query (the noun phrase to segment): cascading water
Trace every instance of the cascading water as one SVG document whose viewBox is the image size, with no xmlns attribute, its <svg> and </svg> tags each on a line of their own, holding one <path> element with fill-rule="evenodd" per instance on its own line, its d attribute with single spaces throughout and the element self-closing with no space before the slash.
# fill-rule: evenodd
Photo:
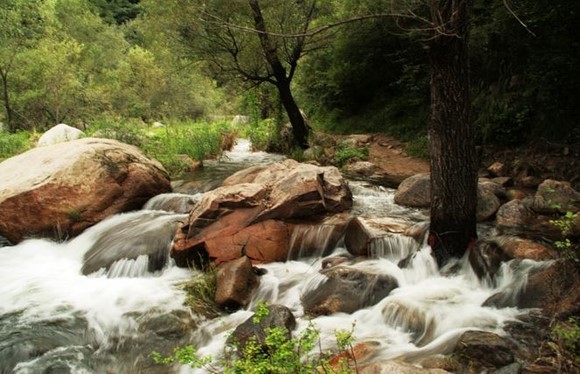
<svg viewBox="0 0 580 374">
<path fill-rule="evenodd" d="M 539 265 L 533 262 L 522 262 L 518 265 L 504 264 L 493 283 L 479 281 L 465 259 L 456 263 L 453 272 L 438 269 L 426 245 L 396 234 L 374 244 L 371 259 L 349 260 L 342 240 L 324 254 L 299 250 L 288 262 L 260 265 L 268 271 L 261 278 L 260 285 L 247 309 L 209 321 L 191 315 L 184 303 L 186 294 L 176 285 L 191 278 L 191 270 L 175 268 L 167 256 L 171 230 L 187 215 L 157 211 L 145 210 L 113 217 L 95 226 L 73 240 L 63 243 L 40 240 L 28 240 L 16 246 L 0 248 L 0 373 L 31 373 L 54 372 L 87 373 L 126 373 L 191 372 L 187 367 L 155 367 L 149 355 L 153 350 L 170 352 L 172 347 L 194 344 L 202 355 L 219 356 L 232 329 L 253 314 L 252 310 L 261 301 L 288 306 L 298 319 L 297 334 L 312 322 L 320 332 L 322 350 L 335 348 L 335 330 L 353 327 L 356 341 L 372 343 L 376 350 L 375 358 L 402 358 L 414 362 L 430 354 L 448 352 L 462 332 L 469 328 L 500 332 L 504 321 L 515 318 L 519 311 L 513 308 L 496 309 L 482 306 L 485 300 L 499 290 L 521 287 L 528 269 Z M 387 276 L 399 285 L 378 303 L 353 312 L 306 318 L 302 298 L 328 280 L 319 272 L 333 256 L 344 256 L 343 269 Z M 427 218 L 421 211 L 400 207 L 393 203 L 393 190 L 357 182 L 350 182 L 355 200 L 353 215 L 402 217 L 411 222 L 424 222 Z M 205 163 L 205 169 L 209 176 L 211 167 L 217 169 L 220 179 L 250 164 L 279 161 L 282 157 L 250 152 L 248 141 L 240 141 L 223 162 Z M 327 248 L 332 231 L 322 226 L 295 230 L 296 240 L 318 241 L 318 248 Z M 182 207 L 191 203 L 191 195 L 159 196 L 148 208 L 157 209 L 171 199 L 173 206 Z M 408 265 L 402 269 L 397 264 L 402 258 L 408 258 Z"/>
</svg>

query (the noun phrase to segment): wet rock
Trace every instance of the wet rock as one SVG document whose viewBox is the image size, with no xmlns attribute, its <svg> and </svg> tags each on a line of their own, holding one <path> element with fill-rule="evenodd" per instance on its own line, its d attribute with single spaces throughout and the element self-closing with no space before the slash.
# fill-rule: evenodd
<svg viewBox="0 0 580 374">
<path fill-rule="evenodd" d="M 503 262 L 509 261 L 512 258 L 507 254 L 494 242 L 481 240 L 475 246 L 469 249 L 468 255 L 468 259 L 471 266 L 478 278 L 483 279 L 493 280 Z"/>
<path fill-rule="evenodd" d="M 513 179 L 510 177 L 497 177 L 490 180 L 494 183 L 502 187 L 506 187 L 513 186 Z"/>
<path fill-rule="evenodd" d="M 340 352 L 329 359 L 328 362 L 329 366 L 336 372 L 341 372 L 341 369 L 349 369 L 353 370 L 356 362 L 357 367 L 369 361 L 372 357 L 376 355 L 381 346 L 380 342 L 374 341 L 365 341 L 357 343 L 350 349 Z"/>
<path fill-rule="evenodd" d="M 519 181 L 519 185 L 524 188 L 535 189 L 542 183 L 542 179 L 538 177 L 532 176 L 524 176 L 526 177 L 522 177 Z"/>
<path fill-rule="evenodd" d="M 139 276 L 144 275 L 138 273 L 132 274 L 129 268 L 120 261 L 135 260 L 142 256 L 147 256 L 147 271 L 152 272 L 161 270 L 166 264 L 168 260 L 168 254 L 175 231 L 180 223 L 188 217 L 184 215 L 177 215 L 159 211 L 129 213 L 123 216 L 113 217 L 88 230 L 86 234 L 92 236 L 94 243 L 85 254 L 81 270 L 82 274 L 88 275 L 102 269 L 108 270 L 110 276 Z"/>
<path fill-rule="evenodd" d="M 425 207 L 429 207 L 430 203 L 430 175 L 427 173 L 423 173 L 412 176 L 404 180 L 399 186 L 395 194 L 394 199 L 395 203 L 406 206 L 423 208 Z"/>
<path fill-rule="evenodd" d="M 475 372 L 480 372 L 485 369 L 500 368 L 513 363 L 515 359 L 514 354 L 506 340 L 498 335 L 493 333 L 481 331 L 467 331 L 462 335 L 457 343 L 453 352 L 466 367 L 477 368 Z"/>
<path fill-rule="evenodd" d="M 3 236 L 0 235 L 0 248 L 2 247 L 6 247 L 14 245 L 8 240 L 8 239 Z"/>
<path fill-rule="evenodd" d="M 226 345 L 235 345 L 238 349 L 238 353 L 242 353 L 247 344 L 253 339 L 267 352 L 270 348 L 266 346 L 265 342 L 267 337 L 268 329 L 275 328 L 283 328 L 287 333 L 287 338 L 291 339 L 291 331 L 295 329 L 296 325 L 296 320 L 290 309 L 282 305 L 267 305 L 268 313 L 266 316 L 258 317 L 255 314 L 238 326 L 227 340 Z"/>
<path fill-rule="evenodd" d="M 15 244 L 27 237 L 45 237 L 59 239 L 75 236 L 87 228 L 114 214 L 139 209 L 151 197 L 171 190 L 168 174 L 158 162 L 147 158 L 135 147 L 112 140 L 91 138 L 86 138 L 49 146 L 36 148 L 0 163 L 0 233 Z"/>
<path fill-rule="evenodd" d="M 248 257 L 242 257 L 237 259 L 221 264 L 217 273 L 217 287 L 214 299 L 217 305 L 226 310 L 230 311 L 234 311 L 240 308 L 247 306 L 253 294 L 259 283 L 259 279 L 255 272 L 250 260 Z"/>
<path fill-rule="evenodd" d="M 522 200 L 527 197 L 531 195 L 532 195 L 532 193 L 526 190 L 519 188 L 508 188 L 506 192 L 506 197 L 508 201 L 515 200 Z"/>
<path fill-rule="evenodd" d="M 526 201 L 518 200 L 512 200 L 505 204 L 500 207 L 496 215 L 496 223 L 501 226 L 521 226 L 525 225 L 533 218 L 533 214 L 528 205 Z"/>
<path fill-rule="evenodd" d="M 376 304 L 385 297 L 394 289 L 398 287 L 398 281 L 389 275 L 376 274 L 344 266 L 338 266 L 320 271 L 327 278 L 317 287 L 306 292 L 302 298 L 302 303 L 304 307 L 305 313 L 315 316 L 322 315 L 328 315 L 339 312 L 352 313 L 360 309 Z"/>
<path fill-rule="evenodd" d="M 546 314 L 558 317 L 580 312 L 580 270 L 577 265 L 572 261 L 560 260 L 549 264 L 539 267 L 531 273 L 525 283 L 515 288 L 509 288 L 493 295 L 484 302 L 483 306 L 504 307 L 533 308 L 541 309 Z"/>
<path fill-rule="evenodd" d="M 493 164 L 489 166 L 487 170 L 489 171 L 491 175 L 498 177 L 503 177 L 508 175 L 508 171 L 506 166 L 503 163 L 499 162 L 494 162 Z"/>
<path fill-rule="evenodd" d="M 250 225 L 262 209 L 261 207 L 257 206 L 252 208 L 237 209 L 220 215 L 220 220 L 205 220 L 193 221 L 193 223 L 201 225 L 211 222 L 207 227 L 194 227 L 189 223 L 192 222 L 192 215 L 190 215 L 189 220 L 177 230 L 171 252 L 171 256 L 175 259 L 177 266 L 184 267 L 188 267 L 193 266 L 199 268 L 203 268 L 210 262 L 221 262 L 233 260 L 242 256 L 242 246 L 232 242 L 230 246 L 226 247 L 218 247 L 212 243 L 219 243 L 220 239 L 227 240 L 231 242 L 231 238 Z"/>
<path fill-rule="evenodd" d="M 518 298 L 517 306 L 521 308 L 540 308 L 550 315 L 567 315 L 580 312 L 580 270 L 578 266 L 571 261 L 559 260 L 546 269 L 530 276 L 527 283 Z"/>
<path fill-rule="evenodd" d="M 328 217 L 320 221 L 288 225 L 291 233 L 289 247 L 290 252 L 288 258 L 291 259 L 297 259 L 305 257 L 322 257 L 331 253 L 336 247 L 339 241 L 344 235 L 347 224 L 350 220 L 350 216 L 346 212 Z"/>
<path fill-rule="evenodd" d="M 394 199 L 395 203 L 405 206 L 421 208 L 426 208 L 430 206 L 430 175 L 427 173 L 415 175 L 404 180 L 399 186 L 395 194 Z M 496 188 L 493 189 L 487 184 L 491 182 L 486 182 L 484 186 L 478 185 L 478 193 L 477 216 L 478 221 L 481 222 L 490 219 L 497 211 L 501 204 L 495 193 L 497 193 Z"/>
<path fill-rule="evenodd" d="M 244 255 L 250 258 L 252 261 L 264 263 L 287 260 L 289 248 L 289 229 L 287 224 L 281 221 L 271 220 L 267 220 L 244 228 L 232 235 L 218 235 L 205 241 L 205 247 L 211 259 L 217 263 Z"/>
<path fill-rule="evenodd" d="M 503 236 L 495 239 L 505 254 L 510 258 L 527 259 L 538 261 L 544 261 L 557 258 L 558 254 L 555 250 L 546 246 L 528 239 L 516 237 Z"/>
<path fill-rule="evenodd" d="M 144 333 L 152 333 L 160 338 L 174 340 L 185 337 L 187 335 L 193 330 L 197 328 L 197 324 L 193 319 L 190 314 L 185 311 L 176 310 L 165 314 L 153 316 L 143 315 L 139 316 L 140 320 L 143 321 L 139 326 L 139 332 Z"/>
<path fill-rule="evenodd" d="M 391 256 L 399 259 L 407 256 L 410 251 L 410 247 L 414 250 L 418 248 L 418 243 L 412 238 L 404 235 L 410 228 L 412 224 L 405 220 L 386 217 L 380 218 L 375 218 L 355 217 L 349 223 L 346 228 L 345 235 L 345 244 L 348 251 L 355 256 Z"/>
<path fill-rule="evenodd" d="M 178 213 L 189 213 L 199 201 L 199 197 L 194 196 L 194 195 L 178 193 L 167 193 L 158 195 L 150 199 L 143 207 L 144 210 L 159 210 Z"/>
<path fill-rule="evenodd" d="M 415 346 L 423 346 L 432 340 L 435 326 L 432 320 L 428 318 L 421 306 L 413 305 L 413 301 L 401 300 L 391 300 L 383 306 L 382 314 L 386 324 L 395 328 L 398 328 L 409 333 Z"/>
<path fill-rule="evenodd" d="M 479 184 L 477 194 L 478 199 L 477 202 L 477 209 L 476 213 L 477 221 L 480 222 L 486 221 L 492 219 L 500 207 L 501 205 L 500 201 L 496 195 L 488 188 L 483 188 Z"/>
<path fill-rule="evenodd" d="M 569 182 L 564 182 L 552 180 L 546 180 L 538 186 L 534 202 L 533 208 L 536 212 L 541 213 L 549 214 L 557 212 L 562 213 L 570 212 L 575 213 L 580 210 L 580 194 L 572 188 Z"/>
<path fill-rule="evenodd" d="M 209 252 L 209 257 L 225 261 L 240 257 L 243 251 L 250 257 L 264 261 L 285 259 L 288 251 L 288 231 L 280 221 L 301 218 L 313 219 L 331 213 L 338 213 L 349 209 L 352 205 L 352 195 L 345 181 L 335 167 L 319 167 L 290 160 L 268 166 L 257 166 L 240 171 L 225 180 L 222 187 L 206 193 L 192 211 L 189 219 L 177 232 L 172 250 L 172 256 L 178 260 L 178 266 L 186 266 L 197 257 L 199 252 Z M 269 248 L 248 247 L 253 235 L 259 233 L 263 244 L 273 241 Z M 265 253 L 271 249 L 275 249 L 275 253 Z M 225 247 L 221 246 L 225 242 L 230 243 Z M 275 232 L 274 239 L 269 236 Z"/>
<path fill-rule="evenodd" d="M 321 266 L 321 269 L 326 269 L 344 264 L 348 264 L 352 262 L 353 261 L 353 257 L 341 256 L 334 256 L 327 258 L 323 259 Z"/>
<path fill-rule="evenodd" d="M 376 362 L 360 367 L 358 371 L 359 374 L 445 374 L 450 372 L 440 369 L 428 369 L 415 366 L 409 363 L 394 361 L 384 361 L 380 362 Z"/>
<path fill-rule="evenodd" d="M 85 133 L 78 129 L 62 123 L 53 127 L 42 134 L 37 143 L 37 147 L 42 147 L 67 142 L 85 137 Z"/>
<path fill-rule="evenodd" d="M 506 196 L 506 191 L 505 187 L 501 184 L 494 181 L 480 178 L 478 183 L 478 187 L 484 190 L 488 191 L 492 193 L 497 197 L 501 199 L 505 198 Z"/>
</svg>

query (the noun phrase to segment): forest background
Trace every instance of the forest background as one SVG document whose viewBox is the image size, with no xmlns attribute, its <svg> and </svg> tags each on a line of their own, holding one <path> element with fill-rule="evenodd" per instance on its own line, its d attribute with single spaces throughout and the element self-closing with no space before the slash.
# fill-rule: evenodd
<svg viewBox="0 0 580 374">
<path fill-rule="evenodd" d="M 275 118 L 285 122 L 277 92 L 273 87 L 226 69 L 227 56 L 209 53 L 212 47 L 203 33 L 209 21 L 216 24 L 228 22 L 219 9 L 226 9 L 233 23 L 244 25 L 243 13 L 235 15 L 236 7 L 248 5 L 240 1 L 68 0 L 3 0 L 0 4 L 0 68 L 2 108 L 0 116 L 4 129 L 13 133 L 22 130 L 41 131 L 62 122 L 84 129 L 105 120 L 128 126 L 157 121 L 179 122 L 245 113 L 255 118 Z M 519 145 L 539 139 L 571 144 L 580 142 L 580 105 L 576 102 L 580 88 L 580 48 L 578 39 L 580 3 L 569 0 L 560 2 L 511 0 L 508 5 L 502 0 L 474 0 L 471 15 L 470 47 L 472 119 L 476 127 L 478 144 Z M 297 102 L 316 130 L 341 133 L 382 132 L 411 143 L 411 149 L 426 155 L 429 112 L 429 71 L 424 32 L 413 28 L 398 17 L 376 17 L 337 26 L 323 33 L 297 61 L 291 87 Z M 309 20 L 311 29 L 364 15 L 384 13 L 386 1 L 380 0 L 321 1 Z M 281 24 L 302 21 L 275 1 L 263 0 L 261 4 L 265 14 Z M 246 42 L 244 46 L 259 62 L 263 55 L 256 42 Z M 199 11 L 202 3 L 211 3 L 217 19 Z M 411 10 L 416 0 L 405 2 Z"/>
</svg>

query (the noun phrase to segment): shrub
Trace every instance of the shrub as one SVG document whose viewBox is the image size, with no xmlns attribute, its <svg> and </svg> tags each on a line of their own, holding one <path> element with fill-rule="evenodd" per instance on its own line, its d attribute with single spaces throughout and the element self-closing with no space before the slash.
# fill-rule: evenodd
<svg viewBox="0 0 580 374">
<path fill-rule="evenodd" d="M 344 166 L 350 162 L 354 160 L 368 160 L 369 155 L 369 151 L 368 147 L 356 147 L 352 145 L 345 145 L 343 144 L 338 146 L 338 149 L 335 155 L 333 160 L 333 164 L 340 168 Z"/>
<path fill-rule="evenodd" d="M 571 317 L 566 321 L 557 323 L 552 330 L 552 335 L 554 339 L 560 346 L 573 355 L 576 362 L 580 362 L 580 319 L 577 317 Z"/>
<path fill-rule="evenodd" d="M 355 369 L 351 369 L 352 346 L 353 336 L 352 331 L 342 331 L 336 332 L 337 345 L 340 353 L 346 352 L 345 359 L 341 360 L 338 365 L 331 366 L 328 359 L 330 352 L 323 352 L 313 353 L 319 341 L 319 331 L 311 324 L 297 336 L 289 338 L 286 328 L 277 327 L 266 329 L 265 346 L 254 339 L 250 339 L 240 352 L 234 347 L 224 347 L 224 355 L 216 361 L 211 356 L 200 357 L 193 346 L 177 348 L 171 356 L 164 357 L 156 351 L 151 354 L 156 364 L 168 364 L 177 363 L 195 368 L 201 368 L 211 373 L 233 373 L 256 374 L 266 373 L 279 374 L 309 374 L 317 372 L 346 374 L 356 372 L 356 362 L 354 362 Z M 265 303 L 259 303 L 252 321 L 257 324 L 268 315 L 269 311 Z"/>
<path fill-rule="evenodd" d="M 26 151 L 33 147 L 33 146 L 30 134 L 26 132 L 11 133 L 0 131 L 0 161 L 11 157 Z"/>
</svg>

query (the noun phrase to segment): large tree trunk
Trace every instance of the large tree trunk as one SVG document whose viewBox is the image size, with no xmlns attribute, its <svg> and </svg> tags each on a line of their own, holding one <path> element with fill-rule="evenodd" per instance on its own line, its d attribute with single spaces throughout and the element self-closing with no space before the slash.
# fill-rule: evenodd
<svg viewBox="0 0 580 374">
<path fill-rule="evenodd" d="M 258 0 L 247 0 L 252 10 L 255 28 L 259 31 L 258 35 L 267 61 L 271 68 L 282 103 L 288 115 L 293 129 L 294 141 L 299 146 L 304 149 L 308 148 L 308 130 L 303 117 L 292 95 L 290 86 L 291 80 L 278 55 L 276 47 L 270 39 Z"/>
<path fill-rule="evenodd" d="M 309 130 L 306 124 L 301 112 L 292 95 L 289 82 L 285 80 L 282 82 L 278 82 L 277 86 L 281 102 L 287 113 L 292 126 L 294 139 L 295 143 L 303 149 L 309 148 L 307 139 Z"/>
<path fill-rule="evenodd" d="M 16 130 L 13 122 L 12 111 L 9 94 L 8 85 L 8 72 L 0 68 L 0 76 L 2 80 L 3 92 L 3 103 L 5 108 L 6 116 L 7 127 L 9 132 L 15 132 Z"/>
<path fill-rule="evenodd" d="M 469 71 L 468 56 L 468 0 L 436 0 L 432 2 L 433 22 L 439 27 L 429 44 L 429 54 L 431 69 L 431 108 L 430 141 L 429 145 L 431 162 L 431 221 L 429 242 L 440 265 L 444 264 L 450 257 L 461 257 L 469 246 L 473 244 L 477 238 L 476 227 L 477 175 L 474 131 L 470 122 Z"/>
</svg>

